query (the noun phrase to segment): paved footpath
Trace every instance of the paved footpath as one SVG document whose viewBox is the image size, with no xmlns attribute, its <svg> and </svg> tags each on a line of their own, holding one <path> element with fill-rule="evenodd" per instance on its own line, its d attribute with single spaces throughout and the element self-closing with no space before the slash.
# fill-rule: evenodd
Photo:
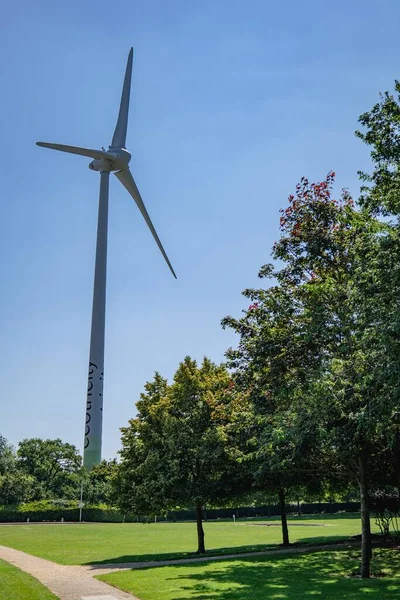
<svg viewBox="0 0 400 600">
<path fill-rule="evenodd" d="M 94 579 L 93 575 L 98 574 L 97 572 L 90 575 L 86 569 L 80 566 L 69 566 L 59 565 L 53 562 L 27 554 L 23 552 L 10 548 L 4 546 L 0 546 L 0 558 L 11 564 L 32 575 L 56 595 L 61 600 L 139 600 L 132 595 L 117 589 L 103 582 Z"/>
<path fill-rule="evenodd" d="M 348 542 L 339 544 L 271 550 L 258 552 L 227 555 L 197 557 L 174 560 L 127 563 L 111 563 L 94 565 L 74 566 L 61 565 L 11 548 L 0 545 L 0 558 L 30 574 L 51 590 L 61 600 L 140 600 L 131 594 L 124 592 L 94 578 L 94 576 L 105 574 L 118 570 L 127 570 L 202 562 L 272 555 L 306 553 L 325 550 L 334 550 L 359 546 L 359 542 Z"/>
</svg>

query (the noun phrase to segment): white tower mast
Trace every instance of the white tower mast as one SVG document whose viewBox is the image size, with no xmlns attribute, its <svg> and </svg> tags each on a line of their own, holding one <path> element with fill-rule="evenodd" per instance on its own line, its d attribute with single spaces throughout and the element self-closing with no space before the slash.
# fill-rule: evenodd
<svg viewBox="0 0 400 600">
<path fill-rule="evenodd" d="M 83 462 L 86 469 L 90 471 L 93 466 L 101 462 L 102 438 L 103 385 L 104 375 L 105 312 L 106 300 L 107 231 L 108 225 L 109 171 L 101 171 L 98 217 L 96 252 L 92 312 L 91 332 L 89 358 L 88 384 L 85 421 Z"/>
</svg>

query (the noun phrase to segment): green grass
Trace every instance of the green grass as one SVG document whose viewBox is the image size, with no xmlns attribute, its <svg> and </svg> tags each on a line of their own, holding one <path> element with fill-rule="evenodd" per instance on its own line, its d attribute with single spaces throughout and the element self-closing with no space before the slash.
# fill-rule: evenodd
<svg viewBox="0 0 400 600">
<path fill-rule="evenodd" d="M 32 576 L 5 562 L 0 559 L 0 600 L 57 600 L 57 597 L 48 590 Z"/>
<path fill-rule="evenodd" d="M 351 513 L 340 512 L 336 513 L 305 514 L 303 515 L 292 514 L 288 515 L 288 519 L 292 521 L 297 520 L 305 521 L 310 520 L 312 521 L 316 519 L 323 520 L 324 522 L 328 522 L 333 520 L 354 519 L 360 519 L 360 513 Z M 265 521 L 280 521 L 280 515 L 275 515 L 270 517 L 251 517 L 240 519 L 240 522 Z"/>
<path fill-rule="evenodd" d="M 359 568 L 359 553 L 352 551 L 327 551 L 291 556 L 253 558 L 194 564 L 190 565 L 127 571 L 122 571 L 98 577 L 109 584 L 136 595 L 142 600 L 264 600 L 268 599 L 283 600 L 302 600 L 316 598 L 323 600 L 362 600 L 366 598 L 380 600 L 393 600 L 400 597 L 400 554 L 398 550 L 386 550 L 380 549 L 375 551 L 373 567 L 376 573 L 384 572 L 386 576 L 367 580 L 350 577 L 351 573 Z"/>
<path fill-rule="evenodd" d="M 25 525 L 0 526 L 0 543 L 61 564 L 76 564 L 130 562 L 148 560 L 158 560 L 187 557 L 196 549 L 196 523 L 120 524 L 103 524 Z M 257 551 L 274 548 L 281 543 L 281 529 L 276 521 L 238 522 L 224 521 L 204 523 L 206 547 L 210 554 L 222 554 Z M 360 522 L 359 518 L 330 520 L 331 519 L 299 519 L 289 522 L 289 530 L 292 543 L 305 543 L 312 544 L 343 540 L 360 533 Z"/>
</svg>

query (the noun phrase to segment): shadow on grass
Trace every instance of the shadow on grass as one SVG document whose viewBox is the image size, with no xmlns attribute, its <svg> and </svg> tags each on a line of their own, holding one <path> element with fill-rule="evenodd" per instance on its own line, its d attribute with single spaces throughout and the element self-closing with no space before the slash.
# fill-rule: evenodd
<svg viewBox="0 0 400 600">
<path fill-rule="evenodd" d="M 218 548 L 207 550 L 205 554 L 200 555 L 195 552 L 158 553 L 146 554 L 140 554 L 124 555 L 116 557 L 106 557 L 97 561 L 92 561 L 84 564 L 88 566 L 104 565 L 143 562 L 156 562 L 174 560 L 212 557 L 219 556 L 254 553 L 252 552 L 277 551 L 284 551 L 288 549 L 280 544 L 254 544 L 250 545 Z M 350 541 L 349 536 L 317 536 L 319 537 L 307 538 L 290 545 L 289 548 L 307 548 L 312 546 L 336 544 Z"/>
<path fill-rule="evenodd" d="M 181 591 L 180 600 L 264 600 L 270 598 L 285 600 L 297 600 L 310 597 L 318 597 L 325 600 L 337 600 L 342 597 L 348 600 L 359 600 L 363 597 L 392 600 L 400 595 L 400 578 L 393 579 L 394 569 L 398 571 L 400 566 L 399 553 L 377 550 L 377 557 L 372 564 L 376 573 L 386 571 L 387 576 L 365 580 L 348 576 L 359 568 L 359 553 L 352 551 L 342 551 L 338 550 L 305 555 L 240 559 L 236 562 L 213 564 L 209 569 L 204 569 L 204 565 L 191 565 L 174 577 L 169 576 L 166 580 L 167 584 Z M 179 567 L 168 567 L 173 570 Z"/>
<path fill-rule="evenodd" d="M 94 562 L 84 563 L 84 564 L 92 566 L 117 563 L 126 563 L 158 561 L 174 560 L 196 558 L 210 556 L 222 556 L 226 554 L 248 553 L 269 550 L 275 550 L 279 548 L 279 546 L 275 544 L 268 545 L 264 544 L 258 544 L 256 545 L 250 545 L 225 548 L 211 549 L 204 554 L 200 555 L 195 552 L 151 553 L 153 554 L 140 554 L 124 555 L 116 557 L 105 558 Z"/>
</svg>

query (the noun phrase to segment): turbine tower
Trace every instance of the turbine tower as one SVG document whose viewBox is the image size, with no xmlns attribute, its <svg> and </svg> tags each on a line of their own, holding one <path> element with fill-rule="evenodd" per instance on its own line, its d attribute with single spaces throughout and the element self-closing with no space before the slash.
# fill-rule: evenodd
<svg viewBox="0 0 400 600">
<path fill-rule="evenodd" d="M 128 165 L 132 156 L 125 147 L 127 130 L 133 55 L 133 48 L 131 48 L 128 57 L 117 123 L 108 151 L 51 143 L 37 142 L 38 146 L 92 158 L 89 168 L 100 173 L 100 187 L 97 234 L 92 314 L 87 397 L 86 407 L 83 463 L 88 471 L 101 461 L 103 392 L 106 283 L 107 241 L 108 217 L 109 176 L 112 171 L 135 201 L 174 277 L 175 273 L 152 223 Z"/>
</svg>

